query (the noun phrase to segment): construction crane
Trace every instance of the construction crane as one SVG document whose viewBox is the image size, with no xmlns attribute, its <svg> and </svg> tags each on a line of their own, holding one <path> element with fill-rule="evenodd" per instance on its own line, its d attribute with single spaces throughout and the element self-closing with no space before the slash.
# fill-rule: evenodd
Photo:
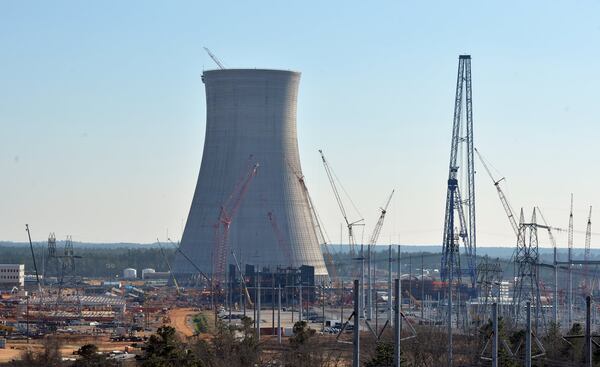
<svg viewBox="0 0 600 367">
<path fill-rule="evenodd" d="M 324 258 L 328 269 L 330 273 L 329 276 L 332 283 L 337 286 L 339 282 L 337 267 L 335 263 L 329 247 L 329 240 L 326 232 L 322 224 L 322 221 L 318 213 L 305 182 L 304 176 L 288 162 L 288 165 L 300 183 L 311 213 L 311 221 L 313 226 L 316 230 L 319 244 L 324 248 Z"/>
<path fill-rule="evenodd" d="M 584 266 L 584 283 L 586 290 L 587 295 L 591 295 L 592 289 L 592 282 L 589 278 L 589 264 L 587 263 L 590 259 L 591 245 L 591 232 L 592 224 L 591 222 L 592 208 L 590 205 L 588 219 L 586 228 L 585 247 L 584 259 L 586 263 Z"/>
<path fill-rule="evenodd" d="M 350 248 L 350 253 L 353 258 L 355 255 L 355 242 L 353 230 L 353 226 L 357 225 L 363 221 L 363 218 L 352 222 L 348 219 L 348 216 L 342 200 L 336 185 L 333 173 L 327 160 L 326 159 L 322 150 L 319 150 L 325 170 L 334 194 L 338 206 L 346 224 L 348 231 L 349 242 Z"/>
<path fill-rule="evenodd" d="M 483 166 L 493 183 L 496 188 L 497 192 L 506 214 L 508 217 L 511 226 L 516 236 L 518 235 L 519 228 L 514 215 L 514 212 L 509 202 L 500 185 L 500 184 L 505 178 L 504 176 L 498 180 L 494 178 L 488 166 L 479 151 L 475 148 L 474 150 Z"/>
<path fill-rule="evenodd" d="M 292 255 L 290 251 L 290 247 L 284 238 L 284 236 L 277 222 L 274 214 L 271 211 L 267 213 L 267 217 L 271 225 L 277 240 L 278 245 L 280 250 L 287 260 L 290 261 L 292 260 Z"/>
<path fill-rule="evenodd" d="M 247 301 L 250 306 L 254 306 L 250 295 L 247 287 L 245 277 L 240 265 L 240 264 L 234 251 L 232 250 L 231 249 L 231 253 L 235 263 L 237 269 L 240 274 L 241 282 L 244 291 L 244 295 Z"/>
<path fill-rule="evenodd" d="M 36 280 L 39 292 L 42 293 L 42 288 L 39 276 L 36 260 L 34 251 L 31 238 L 30 231 L 28 224 L 26 224 L 26 229 L 30 246 L 34 268 L 35 270 Z"/>
<path fill-rule="evenodd" d="M 250 168 L 244 178 L 237 184 L 227 200 L 221 207 L 218 220 L 215 226 L 215 244 L 213 254 L 213 281 L 218 281 L 223 279 L 225 274 L 225 268 L 229 251 L 228 237 L 231 224 L 241 204 L 250 184 L 258 171 L 259 164 L 255 163 Z"/>
<path fill-rule="evenodd" d="M 170 238 L 167 238 L 168 242 L 172 244 L 175 247 L 176 251 L 180 253 L 194 268 L 208 283 L 208 284 L 212 284 L 212 279 L 205 273 L 200 269 L 198 265 L 194 262 L 181 250 L 181 246 L 179 246 L 173 242 Z"/>
<path fill-rule="evenodd" d="M 369 321 L 372 317 L 373 308 L 372 310 L 373 300 L 373 278 L 374 278 L 372 262 L 372 254 L 373 248 L 376 244 L 382 229 L 389 204 L 390 204 L 394 191 L 393 189 L 384 206 L 380 208 L 380 215 L 372 233 L 367 249 L 367 272 L 368 276 L 367 307 L 367 318 Z"/>
<path fill-rule="evenodd" d="M 221 61 L 206 47 L 203 47 L 204 49 L 211 58 L 217 65 L 221 70 L 225 69 L 225 67 Z"/>
<path fill-rule="evenodd" d="M 159 239 L 157 237 L 157 242 L 159 246 L 160 251 L 165 262 L 172 277 L 174 285 L 175 285 L 177 295 L 180 295 L 180 288 L 178 284 L 177 280 L 173 272 L 169 261 L 168 260 L 163 248 L 161 244 Z"/>
</svg>

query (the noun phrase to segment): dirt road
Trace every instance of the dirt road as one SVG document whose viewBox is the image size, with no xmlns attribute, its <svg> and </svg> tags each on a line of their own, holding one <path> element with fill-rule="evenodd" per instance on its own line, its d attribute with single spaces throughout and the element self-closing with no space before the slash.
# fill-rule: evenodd
<svg viewBox="0 0 600 367">
<path fill-rule="evenodd" d="M 186 337 L 194 336 L 194 328 L 191 319 L 199 311 L 195 311 L 191 308 L 177 308 L 169 311 L 170 325 L 176 329 L 179 332 Z"/>
</svg>

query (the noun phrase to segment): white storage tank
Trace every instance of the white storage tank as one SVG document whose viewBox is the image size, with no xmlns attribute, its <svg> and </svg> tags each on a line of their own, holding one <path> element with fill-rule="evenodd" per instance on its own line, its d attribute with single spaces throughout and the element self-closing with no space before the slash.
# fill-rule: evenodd
<svg viewBox="0 0 600 367">
<path fill-rule="evenodd" d="M 145 279 L 146 275 L 146 274 L 155 273 L 155 269 L 149 268 L 147 268 L 142 270 L 142 279 Z"/>
<path fill-rule="evenodd" d="M 137 278 L 137 270 L 132 268 L 127 268 L 123 270 L 123 278 L 126 279 L 133 279 Z"/>
</svg>

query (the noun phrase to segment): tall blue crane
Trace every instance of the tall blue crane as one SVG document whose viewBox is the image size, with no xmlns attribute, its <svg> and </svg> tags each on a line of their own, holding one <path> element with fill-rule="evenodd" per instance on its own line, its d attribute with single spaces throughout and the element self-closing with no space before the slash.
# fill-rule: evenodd
<svg viewBox="0 0 600 367">
<path fill-rule="evenodd" d="M 476 290 L 477 283 L 476 268 L 476 241 L 474 155 L 471 73 L 471 55 L 460 55 L 458 67 L 450 158 L 447 191 L 441 267 L 441 276 L 443 281 L 448 281 L 450 285 L 454 281 L 461 282 L 463 275 L 468 276 L 473 290 Z M 466 267 L 461 269 L 461 258 L 460 251 L 461 243 L 464 250 L 463 258 L 466 262 Z"/>
</svg>

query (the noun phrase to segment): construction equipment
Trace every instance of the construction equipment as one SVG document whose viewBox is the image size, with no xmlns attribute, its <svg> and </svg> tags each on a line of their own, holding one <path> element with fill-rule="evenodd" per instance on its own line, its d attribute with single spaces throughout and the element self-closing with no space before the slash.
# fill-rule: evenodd
<svg viewBox="0 0 600 367">
<path fill-rule="evenodd" d="M 203 47 L 204 49 L 215 63 L 216 63 L 220 70 L 225 69 L 225 67 L 221 61 L 206 47 Z"/>
<path fill-rule="evenodd" d="M 271 211 L 267 213 L 267 217 L 271 225 L 276 237 L 279 248 L 282 253 L 289 262 L 293 258 L 291 253 L 290 248 L 287 244 L 276 220 L 275 214 Z"/>
<path fill-rule="evenodd" d="M 159 246 L 160 251 L 165 262 L 172 277 L 174 285 L 175 285 L 177 295 L 180 295 L 180 288 L 178 284 L 177 280 L 172 270 L 170 263 L 167 258 L 163 248 L 159 239 L 157 237 L 157 242 Z"/>
<path fill-rule="evenodd" d="M 37 285 L 39 291 L 41 295 L 42 292 L 42 287 L 39 276 L 36 260 L 34 251 L 31 238 L 30 231 L 28 224 L 26 224 L 26 229 L 30 246 L 31 253 L 35 271 Z"/>
<path fill-rule="evenodd" d="M 339 282 L 337 268 L 330 250 L 328 236 L 322 224 L 322 221 L 318 213 L 305 182 L 304 176 L 288 162 L 288 165 L 301 184 L 302 190 L 308 203 L 311 214 L 311 221 L 314 228 L 315 228 L 319 244 L 323 247 L 325 260 L 331 282 L 337 287 Z"/>
<path fill-rule="evenodd" d="M 351 222 L 348 218 L 348 216 L 341 197 L 338 190 L 335 180 L 334 175 L 327 160 L 326 159 L 322 150 L 319 150 L 325 170 L 334 194 L 338 206 L 346 224 L 348 231 L 349 242 L 350 248 L 350 253 L 353 258 L 355 255 L 355 242 L 353 228 L 356 225 L 363 222 L 364 218 Z"/>
<path fill-rule="evenodd" d="M 591 245 L 591 232 L 592 224 L 591 222 L 592 208 L 590 205 L 586 230 L 584 259 L 586 263 L 584 266 L 584 286 L 586 295 L 591 295 L 592 291 L 592 282 L 589 278 L 589 264 L 587 263 L 590 259 Z"/>
<path fill-rule="evenodd" d="M 471 55 L 460 55 L 458 69 L 450 156 L 443 239 L 443 249 L 441 265 L 441 277 L 443 281 L 449 280 L 449 284 L 455 279 L 460 283 L 462 276 L 462 270 L 460 264 L 460 242 L 463 244 L 468 267 L 465 271 L 469 273 L 472 289 L 476 290 L 477 285 L 476 266 L 475 184 L 473 132 L 472 94 L 471 79 Z M 462 198 L 461 190 L 466 187 L 466 198 Z M 467 169 L 461 168 L 464 159 Z M 463 111 L 467 116 L 463 122 Z M 465 112 L 463 108 L 463 100 L 465 105 Z M 458 230 L 454 230 L 456 225 Z"/>
<path fill-rule="evenodd" d="M 178 245 L 173 242 L 170 238 L 166 239 L 175 247 L 176 251 L 180 253 L 194 268 L 207 282 L 209 285 L 212 284 L 212 279 L 198 267 L 198 265 L 191 260 L 181 249 Z"/>
<path fill-rule="evenodd" d="M 241 282 L 244 292 L 244 294 L 249 305 L 251 306 L 255 305 L 253 303 L 247 287 L 245 277 L 243 273 L 235 252 L 231 250 L 232 257 L 234 258 L 234 261 L 237 269 L 240 274 Z"/>
<path fill-rule="evenodd" d="M 224 279 L 225 273 L 225 268 L 229 251 L 228 237 L 231 224 L 241 204 L 251 182 L 258 172 L 259 163 L 254 163 L 245 176 L 234 188 L 228 199 L 221 207 L 218 220 L 215 226 L 215 244 L 213 254 L 213 281 L 220 281 Z"/>
<path fill-rule="evenodd" d="M 479 151 L 475 147 L 474 150 L 483 166 L 486 171 L 491 179 L 493 183 L 496 188 L 497 192 L 506 214 L 507 215 L 512 228 L 517 237 L 519 229 L 514 214 L 514 212 L 509 202 L 500 185 L 500 184 L 505 178 L 504 176 L 498 180 L 494 178 L 488 166 Z"/>
<path fill-rule="evenodd" d="M 372 233 L 367 249 L 367 269 L 368 289 L 366 293 L 367 299 L 367 311 L 368 313 L 367 318 L 369 321 L 372 317 L 373 293 L 373 289 L 374 269 L 372 265 L 372 254 L 373 248 L 376 244 L 382 229 L 387 210 L 393 196 L 394 192 L 393 189 L 384 206 L 380 208 L 380 215 Z"/>
</svg>

